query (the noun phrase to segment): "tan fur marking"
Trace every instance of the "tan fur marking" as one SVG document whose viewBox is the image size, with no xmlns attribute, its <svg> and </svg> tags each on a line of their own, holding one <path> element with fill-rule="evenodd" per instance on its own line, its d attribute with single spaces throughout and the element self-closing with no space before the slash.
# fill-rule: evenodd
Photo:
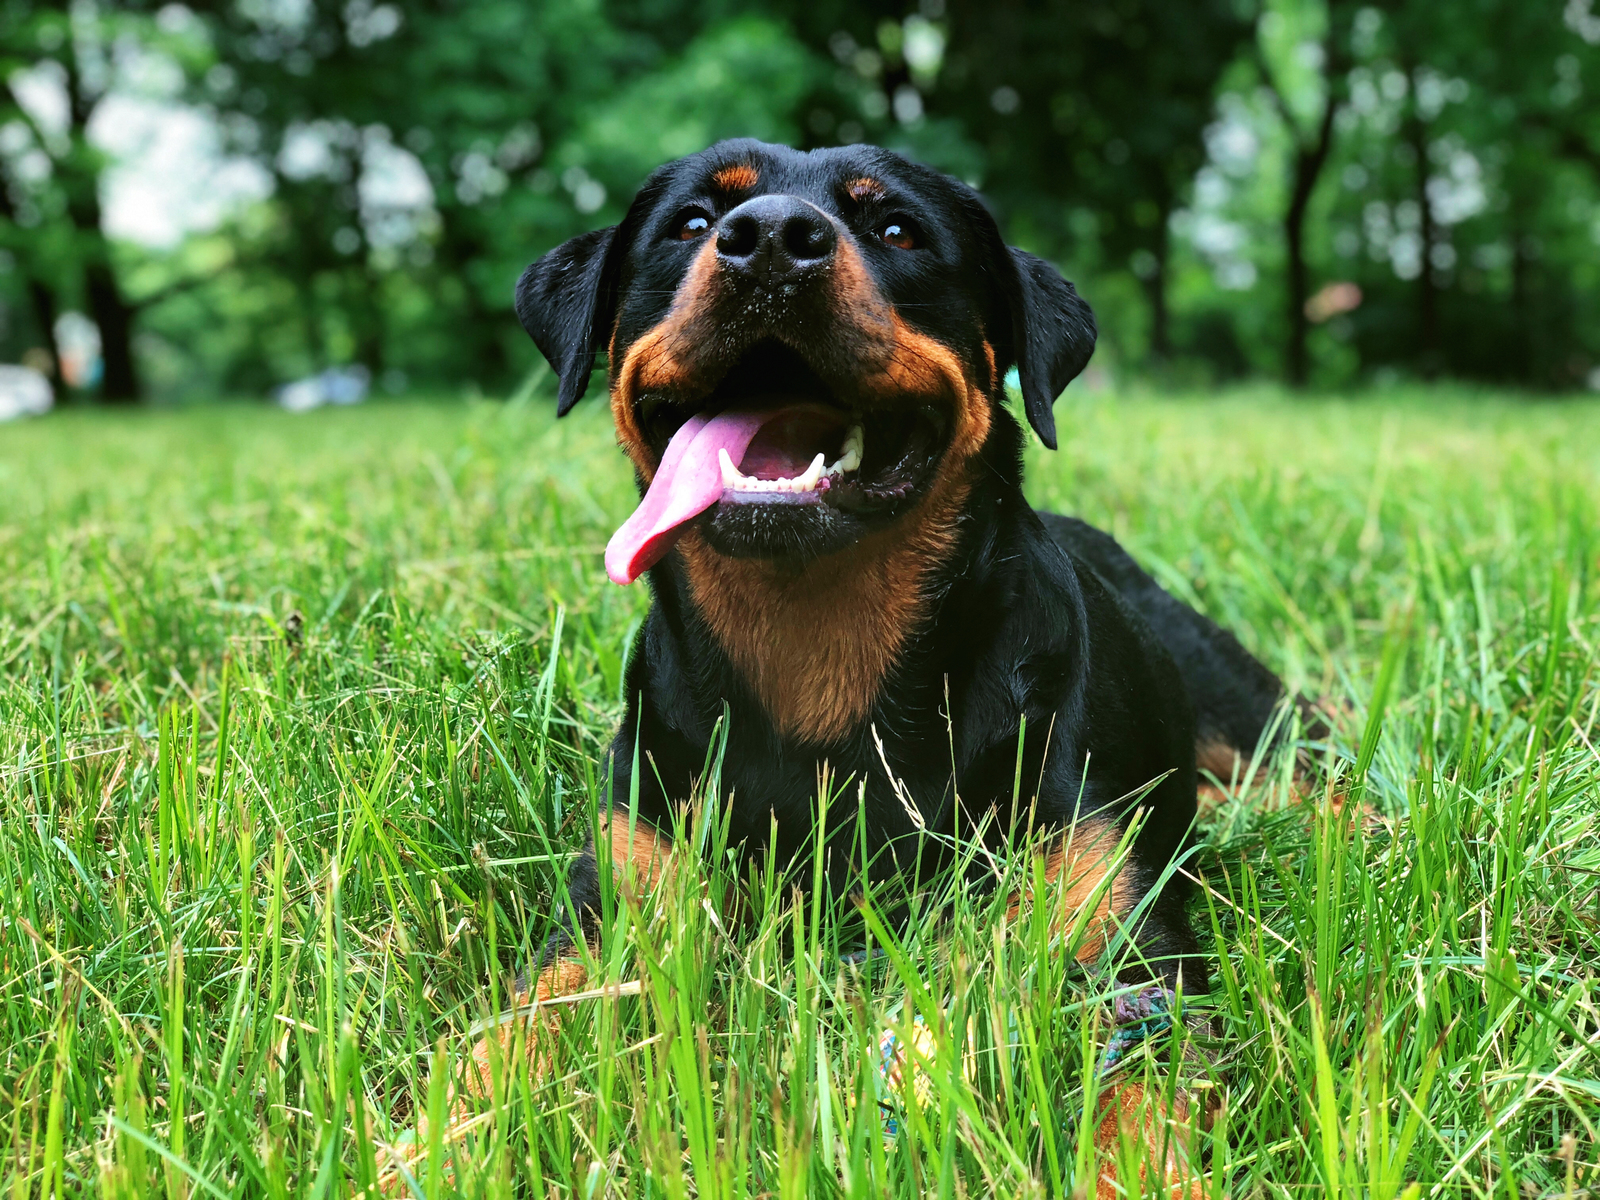
<svg viewBox="0 0 1600 1200">
<path fill-rule="evenodd" d="M 1215 813 L 1241 785 L 1247 764 L 1239 750 L 1219 739 L 1196 744 L 1196 765 L 1200 776 L 1197 789 L 1197 813 L 1203 820 Z M 1288 784 L 1288 800 L 1315 808 L 1326 801 L 1335 813 L 1341 813 L 1347 796 L 1338 788 L 1329 796 L 1309 761 L 1302 757 L 1296 764 L 1296 769 Z M 1381 816 L 1370 805 L 1362 804 L 1360 816 L 1370 829 L 1381 823 Z M 1264 787 L 1267 781 L 1265 775 L 1258 775 L 1252 782 L 1253 787 Z M 1213 784 L 1207 774 L 1219 782 Z"/>
<path fill-rule="evenodd" d="M 1116 867 L 1116 853 L 1121 834 L 1113 822 L 1091 817 L 1074 825 L 1044 855 L 1043 877 L 1047 887 L 1054 889 L 1065 874 L 1066 882 L 1060 889 L 1059 908 L 1052 917 L 1052 927 L 1059 932 L 1071 928 L 1102 886 L 1106 875 Z M 1112 919 L 1130 911 L 1137 899 L 1128 873 L 1121 873 L 1102 891 L 1085 928 L 1085 935 L 1076 956 L 1080 962 L 1089 963 L 1103 952 L 1113 928 Z M 1025 897 L 1013 897 L 1008 909 L 1008 920 L 1014 920 L 1020 914 Z"/>
<path fill-rule="evenodd" d="M 886 189 L 882 183 L 870 177 L 860 177 L 848 182 L 845 186 L 848 194 L 859 203 L 874 199 L 882 199 L 886 194 Z"/>
<path fill-rule="evenodd" d="M 1235 747 L 1220 739 L 1196 743 L 1197 789 L 1197 815 L 1203 819 L 1211 815 L 1226 802 L 1229 788 L 1233 787 L 1242 769 L 1241 757 Z"/>
<path fill-rule="evenodd" d="M 625 883 L 648 893 L 671 871 L 671 841 L 644 820 L 636 820 L 630 838 L 628 813 L 613 813 L 610 819 L 610 853 L 614 867 Z"/>
<path fill-rule="evenodd" d="M 1197 817 L 1203 821 L 1215 814 L 1226 802 L 1228 798 L 1227 793 L 1221 788 L 1202 781 L 1197 786 Z"/>
<path fill-rule="evenodd" d="M 466 1091 L 457 1107 L 456 1120 L 467 1113 L 466 1098 L 488 1095 L 492 1085 L 491 1060 L 497 1058 L 502 1067 L 509 1061 L 518 1031 L 525 1031 L 525 1043 L 529 1068 L 536 1077 L 549 1066 L 549 1039 L 555 1017 L 538 1012 L 528 1017 L 505 1021 L 479 1039 L 472 1049 L 470 1069 L 466 1073 Z M 541 970 L 531 990 L 519 991 L 512 999 L 512 1008 L 519 1008 L 582 990 L 587 980 L 586 968 L 579 958 L 564 958 Z"/>
<path fill-rule="evenodd" d="M 1132 1143 L 1144 1142 L 1146 1163 L 1159 1163 L 1164 1194 L 1174 1200 L 1198 1200 L 1205 1195 L 1200 1176 L 1189 1164 L 1194 1131 L 1190 1122 L 1190 1104 L 1183 1090 L 1177 1091 L 1170 1111 L 1162 1096 L 1148 1091 L 1140 1082 L 1118 1082 L 1099 1098 L 1100 1119 L 1093 1141 L 1099 1156 L 1096 1185 L 1096 1200 L 1121 1200 L 1146 1193 L 1141 1185 L 1148 1179 L 1145 1165 L 1140 1167 L 1138 1180 L 1119 1180 L 1116 1153 L 1123 1138 Z"/>
<path fill-rule="evenodd" d="M 968 464 L 989 433 L 990 416 L 987 398 L 968 379 L 950 348 L 911 329 L 894 317 L 895 349 L 880 371 L 862 380 L 865 391 L 893 396 L 948 394 L 955 400 L 955 430 L 929 494 L 900 520 L 839 553 L 817 560 L 800 570 L 755 560 L 733 560 L 713 552 L 693 531 L 678 543 L 698 612 L 749 683 L 780 733 L 807 743 L 826 743 L 842 737 L 867 717 L 885 678 L 928 609 L 924 582 L 954 549 L 957 522 L 969 491 Z"/>
<path fill-rule="evenodd" d="M 750 164 L 733 164 L 721 168 L 712 175 L 712 185 L 719 190 L 728 193 L 747 191 L 754 187 L 759 180 L 759 172 L 755 166 Z"/>
<path fill-rule="evenodd" d="M 836 740 L 866 718 L 892 665 L 927 612 L 927 576 L 953 552 L 956 527 L 969 490 L 968 465 L 989 434 L 991 419 L 987 391 L 994 379 L 974 381 L 953 349 L 907 325 L 884 299 L 850 241 L 841 241 L 830 276 L 834 311 L 843 316 L 836 335 L 848 340 L 862 400 L 887 407 L 930 400 L 947 404 L 953 423 L 951 439 L 926 497 L 892 526 L 804 569 L 752 560 L 731 560 L 715 553 L 691 530 L 678 543 L 698 612 L 748 682 L 781 734 L 812 744 Z M 637 423 L 637 398 L 651 391 L 691 390 L 700 370 L 698 348 L 713 336 L 719 283 L 714 247 L 708 242 L 689 267 L 665 319 L 634 342 L 614 369 L 611 400 L 620 443 L 648 484 L 659 462 Z"/>
<path fill-rule="evenodd" d="M 670 843 L 645 821 L 636 821 L 630 837 L 628 815 L 613 813 L 609 823 L 611 861 L 625 886 L 647 892 L 663 879 L 671 866 Z M 537 1012 L 531 1016 L 502 1023 L 476 1043 L 471 1054 L 472 1067 L 466 1074 L 466 1097 L 486 1096 L 491 1085 L 490 1062 L 497 1052 L 501 1064 L 508 1062 L 518 1030 L 525 1028 L 529 1067 L 536 1076 L 548 1068 L 548 1044 L 543 1046 L 555 1017 Z M 582 990 L 588 978 L 582 959 L 568 956 L 543 969 L 531 987 L 514 995 L 511 1007 L 519 1008 Z"/>
<path fill-rule="evenodd" d="M 1196 763 L 1198 771 L 1211 774 L 1223 785 L 1230 785 L 1241 766 L 1241 755 L 1233 745 L 1221 740 L 1214 740 L 1196 744 Z"/>
<path fill-rule="evenodd" d="M 714 300 L 716 288 L 716 256 L 714 240 L 708 239 L 679 285 L 666 318 L 631 344 L 620 365 L 615 356 L 615 330 L 611 341 L 611 407 L 620 445 L 649 484 L 660 461 L 639 428 L 635 406 L 641 393 L 673 386 L 692 376 L 696 339 L 707 335 L 706 314 Z"/>
</svg>

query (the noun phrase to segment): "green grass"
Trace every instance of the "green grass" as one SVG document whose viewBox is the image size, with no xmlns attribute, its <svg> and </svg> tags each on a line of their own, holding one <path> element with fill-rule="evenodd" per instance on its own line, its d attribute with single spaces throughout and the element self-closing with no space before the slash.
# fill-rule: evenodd
<svg viewBox="0 0 1600 1200">
<path fill-rule="evenodd" d="M 118 415 L 69 412 L 0 430 L 0 1185 L 11 1195 L 351 1195 L 384 1165 L 371 1149 L 445 1101 L 442 1069 L 544 938 L 565 866 L 592 821 L 599 760 L 620 709 L 620 664 L 648 595 L 604 583 L 599 550 L 633 496 L 599 404 L 557 424 L 543 400 L 514 403 L 389 403 L 299 417 L 241 407 Z M 1057 408 L 1065 450 L 1032 454 L 1031 496 L 1109 527 L 1172 589 L 1224 622 L 1294 684 L 1349 706 L 1336 746 L 1340 786 L 1384 816 L 1369 824 L 1286 803 L 1283 763 L 1270 763 L 1207 823 L 1189 869 L 1206 881 L 1194 914 L 1214 952 L 1223 1116 L 1208 1137 L 1210 1195 L 1350 1194 L 1565 1195 L 1600 1183 L 1600 798 L 1597 680 L 1600 414 L 1594 407 L 1433 393 L 1297 402 L 1265 390 L 1215 400 L 1069 396 Z M 551 1072 L 512 1080 L 445 1172 L 422 1168 L 422 1194 L 598 1196 L 1047 1195 L 1089 1186 L 1086 1106 L 1112 984 L 1110 964 L 1082 972 L 1040 919 L 998 932 L 991 902 L 955 896 L 950 919 L 891 945 L 887 965 L 863 976 L 840 968 L 836 914 L 757 873 L 744 929 L 726 929 L 710 914 L 736 879 L 716 853 L 648 903 L 623 888 L 600 970 L 638 993 L 570 1005 Z M 884 1140 L 873 1046 L 918 1011 L 937 1033 L 925 1099 L 899 1094 L 899 1137 Z M 1135 1071 L 1183 1050 L 1163 1039 Z"/>
</svg>

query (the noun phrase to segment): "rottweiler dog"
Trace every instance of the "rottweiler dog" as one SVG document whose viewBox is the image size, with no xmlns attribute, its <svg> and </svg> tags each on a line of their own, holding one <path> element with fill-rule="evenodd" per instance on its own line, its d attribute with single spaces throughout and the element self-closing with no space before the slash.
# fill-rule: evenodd
<svg viewBox="0 0 1600 1200">
<path fill-rule="evenodd" d="M 607 547 L 606 571 L 620 585 L 648 574 L 654 603 L 626 670 L 628 705 L 612 752 L 610 838 L 585 850 L 570 878 L 570 931 L 554 940 L 526 999 L 540 1001 L 585 985 L 576 939 L 596 939 L 602 868 L 656 879 L 670 857 L 673 815 L 698 785 L 726 707 L 721 780 L 732 842 L 781 862 L 825 838 L 833 886 L 847 891 L 852 871 L 902 872 L 927 832 L 992 837 L 1020 828 L 1057 831 L 1043 864 L 1067 923 L 1095 905 L 1078 957 L 1098 956 L 1119 927 L 1132 935 L 1125 984 L 1203 993 L 1208 977 L 1173 863 L 1196 818 L 1197 761 L 1226 776 L 1236 755 L 1251 755 L 1285 698 L 1284 685 L 1224 630 L 1166 593 L 1108 536 L 1071 517 L 1036 512 L 1023 496 L 1023 430 L 1006 406 L 1006 373 L 1015 365 L 1026 420 L 1046 447 L 1057 446 L 1053 401 L 1089 360 L 1097 334 L 1090 307 L 1047 261 L 1007 246 L 979 195 L 964 184 L 884 150 L 860 145 L 807 152 L 745 140 L 725 142 L 656 170 L 617 225 L 569 240 L 528 267 L 515 292 L 519 319 L 557 373 L 562 415 L 582 398 L 599 355 L 607 356 L 615 431 L 637 474 L 643 501 Z M 820 763 L 851 783 L 826 830 L 814 828 Z M 1137 820 L 1137 833 L 1113 883 L 1102 887 L 1112 849 Z M 1138 1097 L 1113 1096 L 1109 1135 Z M 1028 813 L 1011 812 L 1020 763 Z M 485 1075 L 489 1040 L 475 1054 Z"/>
</svg>

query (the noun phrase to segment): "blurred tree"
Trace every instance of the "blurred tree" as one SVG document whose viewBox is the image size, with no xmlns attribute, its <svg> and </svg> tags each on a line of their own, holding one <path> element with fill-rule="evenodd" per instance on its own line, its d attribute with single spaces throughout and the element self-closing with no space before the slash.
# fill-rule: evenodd
<svg viewBox="0 0 1600 1200">
<path fill-rule="evenodd" d="M 1341 138 L 1345 186 L 1327 215 L 1339 241 L 1366 245 L 1366 265 L 1357 271 L 1366 297 L 1353 327 L 1359 360 L 1371 366 L 1569 387 L 1586 383 L 1600 355 L 1600 315 L 1594 299 L 1600 180 L 1573 150 L 1595 126 L 1597 107 L 1582 85 L 1600 69 L 1600 51 L 1582 36 L 1581 4 L 1560 11 L 1493 0 L 1449 0 L 1428 10 L 1390 0 L 1357 10 L 1352 26 L 1353 63 L 1345 84 L 1353 102 Z M 1356 268 L 1355 255 L 1346 253 L 1345 271 Z"/>
<path fill-rule="evenodd" d="M 1419 125 L 1429 131 L 1424 154 L 1418 161 L 1419 180 L 1434 213 L 1452 198 L 1454 167 L 1464 150 L 1498 168 L 1498 197 L 1483 203 L 1483 231 L 1509 250 L 1509 277 L 1502 311 L 1491 314 L 1473 306 L 1473 333 L 1457 315 L 1458 344 L 1485 341 L 1484 334 L 1498 326 L 1503 332 L 1493 339 L 1501 364 L 1471 364 L 1444 352 L 1443 365 L 1458 372 L 1482 374 L 1486 365 L 1494 374 L 1560 386 L 1582 384 L 1600 356 L 1600 312 L 1596 305 L 1596 267 L 1600 225 L 1600 21 L 1590 0 L 1571 0 L 1559 9 L 1504 0 L 1455 0 L 1461 19 L 1437 31 L 1411 9 L 1391 7 L 1388 14 L 1401 56 L 1426 64 L 1411 94 Z M 1426 294 L 1442 291 L 1440 272 L 1430 252 L 1430 270 L 1420 281 Z"/>
<path fill-rule="evenodd" d="M 65 199 L 66 212 L 77 235 L 77 251 L 82 264 L 84 299 L 100 334 L 102 367 L 101 396 L 110 401 L 138 400 L 141 391 L 133 352 L 132 339 L 135 311 L 125 298 L 117 276 L 110 243 L 104 232 L 99 178 L 106 159 L 88 140 L 88 126 L 98 104 L 109 92 L 109 70 L 94 58 L 105 55 L 108 30 L 92 19 L 75 21 L 67 0 L 50 5 L 63 28 L 58 61 L 64 69 L 68 119 L 62 151 L 55 156 L 54 174 Z"/>
<path fill-rule="evenodd" d="M 28 236 L 27 229 L 38 222 L 38 214 L 32 210 L 28 190 L 8 163 L 0 163 L 0 243 L 20 270 L 35 328 L 35 344 L 44 349 L 48 360 L 48 373 L 58 382 L 61 378 L 61 360 L 55 329 L 61 311 L 55 287 L 49 281 L 52 263 L 41 253 L 38 239 Z M 8 89 L 0 100 L 0 125 L 23 121 L 23 114 Z M 25 218 L 21 205 L 31 206 Z"/>
<path fill-rule="evenodd" d="M 1307 345 L 1310 324 L 1306 306 L 1311 296 L 1306 244 L 1306 222 L 1313 197 L 1333 148 L 1336 118 L 1342 104 L 1346 73 L 1350 66 L 1349 42 L 1354 5 L 1340 0 L 1311 4 L 1269 0 L 1258 28 L 1257 50 L 1260 56 L 1262 77 L 1291 139 L 1289 190 L 1282 222 L 1285 262 L 1286 335 L 1284 357 L 1285 378 L 1291 386 L 1302 387 L 1309 381 L 1310 363 Z"/>
<path fill-rule="evenodd" d="M 321 367 L 359 361 L 381 377 L 502 384 L 535 363 L 510 314 L 511 285 L 527 260 L 570 234 L 614 219 L 650 168 L 722 137 L 749 134 L 809 147 L 866 140 L 897 148 L 981 187 L 1016 241 L 1056 259 L 1087 284 L 1119 362 L 1201 363 L 1210 374 L 1281 368 L 1295 384 L 1394 369 L 1578 385 L 1600 378 L 1600 112 L 1593 95 L 1600 29 L 1592 0 L 1568 0 L 1558 9 L 1489 0 L 1011 0 L 770 0 L 551 0 L 193 0 L 192 8 L 127 0 L 0 5 L 0 249 L 0 303 L 19 314 L 5 343 L 48 341 L 58 309 L 83 307 L 102 330 L 106 395 L 136 395 L 143 368 L 159 388 L 260 390 Z M 110 244 L 105 233 L 104 101 L 135 91 L 152 71 L 176 79 L 189 115 L 216 125 L 229 152 L 255 161 L 272 195 L 169 251 Z M 41 93 L 60 97 L 58 120 L 38 107 Z"/>
<path fill-rule="evenodd" d="M 6 196 L 0 215 L 14 230 L 32 226 L 35 231 L 19 239 L 33 244 L 23 254 L 35 318 L 52 360 L 61 366 L 53 327 L 65 278 L 77 275 L 75 291 L 99 331 L 101 361 L 100 396 L 115 403 L 137 400 L 142 391 L 132 335 L 142 303 L 130 298 L 122 278 L 124 269 L 105 229 L 103 174 L 111 161 L 90 136 L 96 113 L 124 75 L 136 74 L 156 56 L 177 72 L 194 68 L 204 57 L 204 47 L 179 28 L 165 28 L 151 6 L 135 3 L 88 5 L 52 0 L 36 5 L 10 5 L 0 10 L 0 59 L 5 63 L 2 103 L 9 144 L 2 153 Z M 47 283 L 42 275 L 46 262 L 54 277 Z"/>
<path fill-rule="evenodd" d="M 780 26 L 759 19 L 733 18 L 664 45 L 646 34 L 617 26 L 598 6 L 557 4 L 531 9 L 515 0 L 387 4 L 315 0 L 295 10 L 220 4 L 208 10 L 223 71 L 209 80 L 205 96 L 227 111 L 236 149 L 251 153 L 275 178 L 274 205 L 284 211 L 257 254 L 260 265 L 297 283 L 307 367 L 353 359 L 375 371 L 394 365 L 419 373 L 468 370 L 479 380 L 499 382 L 530 353 L 509 315 L 513 283 L 528 259 L 562 239 L 617 215 L 649 169 L 724 136 L 750 135 L 797 141 L 796 106 L 813 85 L 819 63 Z M 428 332 L 399 329 L 401 278 L 425 285 Z M 415 194 L 397 206 L 395 188 L 410 179 Z"/>
<path fill-rule="evenodd" d="M 929 111 L 955 116 L 986 156 L 985 190 L 1036 250 L 1131 270 L 1146 290 L 1150 313 L 1150 351 L 1159 358 L 1169 354 L 1169 218 L 1204 160 L 1203 129 L 1210 120 L 1218 80 L 1253 30 L 1249 19 L 1232 0 L 997 0 L 951 4 L 948 60 Z"/>
</svg>

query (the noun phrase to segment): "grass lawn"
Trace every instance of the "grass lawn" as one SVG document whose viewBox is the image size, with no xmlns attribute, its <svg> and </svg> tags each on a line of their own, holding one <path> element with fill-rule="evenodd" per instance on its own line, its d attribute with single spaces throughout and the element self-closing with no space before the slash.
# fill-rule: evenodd
<svg viewBox="0 0 1600 1200">
<path fill-rule="evenodd" d="M 388 402 L 299 416 L 246 407 L 122 414 L 68 412 L 0 429 L 0 1181 L 9 1195 L 351 1195 L 387 1164 L 374 1148 L 443 1103 L 450 1063 L 549 931 L 565 865 L 593 820 L 599 759 L 621 707 L 620 666 L 649 596 L 605 583 L 599 551 L 635 498 L 600 404 L 558 423 L 542 398 L 515 402 Z M 1460 1194 L 1509 1200 L 1600 1186 L 1600 703 L 1594 642 L 1600 637 L 1600 408 L 1434 392 L 1340 401 L 1238 391 L 1216 401 L 1073 393 L 1056 406 L 1064 451 L 1032 453 L 1031 496 L 1109 527 L 1168 587 L 1226 624 L 1293 684 L 1348 706 L 1334 749 L 1341 789 L 1379 815 L 1289 803 L 1283 763 L 1263 763 L 1205 823 L 1187 869 L 1205 881 L 1194 915 L 1213 954 L 1222 1115 L 1207 1137 L 1210 1195 Z M 420 1192 L 534 1196 L 1061 1195 L 1088 1186 L 1088 1122 L 1113 970 L 1081 971 L 1039 921 L 997 931 L 991 903 L 958 896 L 869 970 L 846 967 L 835 910 L 756 873 L 747 928 L 725 931 L 707 903 L 735 882 L 704 821 L 680 835 L 713 843 L 706 862 L 648 899 L 622 888 L 600 970 L 622 993 L 569 1005 L 550 1071 L 510 1081 L 444 1171 L 423 1167 Z M 922 1087 L 886 1090 L 877 1072 L 876 1038 L 918 1013 L 933 1032 Z M 1136 1072 L 1182 1051 L 1174 1035 L 1148 1043 Z"/>
</svg>

